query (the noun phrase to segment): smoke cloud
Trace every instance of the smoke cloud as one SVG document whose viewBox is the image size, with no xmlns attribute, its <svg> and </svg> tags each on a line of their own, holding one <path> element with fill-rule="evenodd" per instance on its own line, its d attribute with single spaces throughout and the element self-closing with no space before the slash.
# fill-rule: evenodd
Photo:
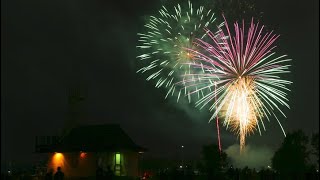
<svg viewBox="0 0 320 180">
<path fill-rule="evenodd" d="M 250 168 L 254 168 L 258 169 L 265 168 L 269 165 L 271 165 L 271 159 L 274 153 L 270 148 L 264 146 L 260 147 L 252 145 L 246 145 L 244 152 L 240 155 L 239 149 L 240 149 L 239 145 L 238 144 L 234 144 L 234 145 L 229 146 L 225 151 L 230 159 L 233 166 L 239 168 L 245 168 L 243 167 L 247 166 Z"/>
</svg>

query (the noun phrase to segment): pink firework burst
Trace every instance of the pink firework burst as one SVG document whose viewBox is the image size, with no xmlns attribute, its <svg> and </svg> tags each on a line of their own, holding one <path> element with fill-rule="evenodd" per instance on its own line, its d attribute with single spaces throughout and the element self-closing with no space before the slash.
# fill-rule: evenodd
<svg viewBox="0 0 320 180">
<path fill-rule="evenodd" d="M 272 116 L 276 118 L 285 136 L 285 132 L 274 111 L 278 111 L 285 117 L 284 113 L 280 107 L 283 106 L 290 108 L 287 102 L 287 91 L 291 91 L 286 87 L 293 82 L 281 78 L 282 74 L 289 73 L 289 64 L 285 64 L 292 59 L 287 59 L 286 55 L 276 56 L 274 51 L 275 47 L 274 42 L 280 37 L 272 32 L 264 32 L 264 26 L 259 26 L 259 23 L 254 23 L 253 18 L 247 32 L 243 21 L 242 26 L 234 22 L 234 30 L 232 33 L 226 20 L 223 27 L 219 27 L 219 31 L 213 34 L 210 30 L 206 30 L 207 34 L 210 38 L 212 42 L 207 42 L 199 39 L 194 43 L 201 50 L 187 49 L 193 54 L 194 62 L 189 64 L 194 68 L 199 68 L 203 71 L 197 74 L 188 74 L 182 83 L 187 87 L 196 87 L 197 90 L 190 92 L 192 93 L 217 87 L 215 91 L 204 91 L 208 92 L 196 102 L 196 106 L 200 106 L 202 108 L 210 103 L 210 111 L 214 111 L 210 121 L 219 115 L 224 119 L 223 124 L 227 129 L 229 128 L 240 137 L 240 152 L 244 149 L 246 136 L 258 129 L 261 135 L 261 130 L 260 125 L 265 131 L 265 127 L 263 119 Z"/>
</svg>

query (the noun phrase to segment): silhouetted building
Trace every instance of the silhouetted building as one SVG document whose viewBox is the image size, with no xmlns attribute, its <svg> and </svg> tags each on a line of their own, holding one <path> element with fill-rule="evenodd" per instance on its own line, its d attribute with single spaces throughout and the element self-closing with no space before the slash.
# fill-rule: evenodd
<svg viewBox="0 0 320 180">
<path fill-rule="evenodd" d="M 82 126 L 74 128 L 66 135 L 62 138 L 58 140 L 57 137 L 53 137 L 52 140 L 44 144 L 38 141 L 42 138 L 37 138 L 36 147 L 36 153 L 49 153 L 48 169 L 57 169 L 57 167 L 61 167 L 62 171 L 64 172 L 66 177 L 87 177 L 96 175 L 96 170 L 100 167 L 106 172 L 109 166 L 116 176 L 124 176 L 137 177 L 139 174 L 139 153 L 143 153 L 146 149 L 136 145 L 126 133 L 121 129 L 119 125 L 109 124 L 105 125 L 94 125 Z"/>
</svg>

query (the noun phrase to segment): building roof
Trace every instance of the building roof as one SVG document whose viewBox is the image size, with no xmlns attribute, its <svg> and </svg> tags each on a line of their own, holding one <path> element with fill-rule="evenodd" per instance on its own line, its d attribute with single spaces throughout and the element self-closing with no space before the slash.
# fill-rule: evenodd
<svg viewBox="0 0 320 180">
<path fill-rule="evenodd" d="M 80 152 L 78 151 L 92 152 L 121 151 L 125 150 L 138 152 L 142 151 L 142 152 L 147 150 L 135 144 L 129 136 L 123 131 L 119 125 L 113 124 L 104 124 L 102 125 L 95 125 L 81 126 L 74 128 L 56 144 L 41 148 L 36 151 L 41 152 Z"/>
</svg>

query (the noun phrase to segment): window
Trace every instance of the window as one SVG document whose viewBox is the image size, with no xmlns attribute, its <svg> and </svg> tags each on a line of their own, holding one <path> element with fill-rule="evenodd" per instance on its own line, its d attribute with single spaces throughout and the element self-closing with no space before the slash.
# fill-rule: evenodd
<svg viewBox="0 0 320 180">
<path fill-rule="evenodd" d="M 121 174 L 121 154 L 119 153 L 115 153 L 115 175 L 120 176 Z"/>
</svg>

